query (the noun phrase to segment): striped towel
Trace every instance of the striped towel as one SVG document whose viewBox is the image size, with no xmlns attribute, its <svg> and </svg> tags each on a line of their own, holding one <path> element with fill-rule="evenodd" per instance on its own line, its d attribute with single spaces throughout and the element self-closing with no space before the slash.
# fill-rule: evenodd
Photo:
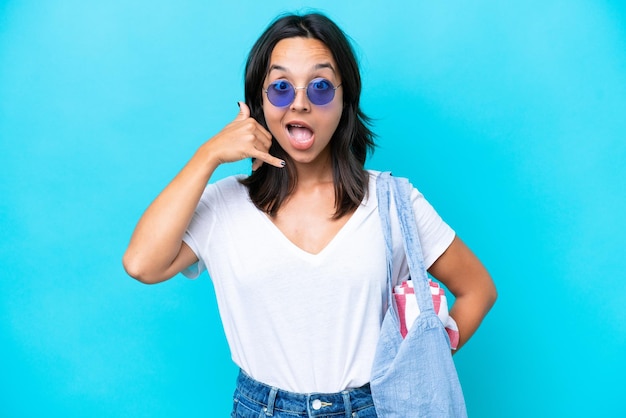
<svg viewBox="0 0 626 418">
<path fill-rule="evenodd" d="M 406 295 L 414 295 L 414 290 L 412 281 L 410 279 L 394 287 L 394 295 L 400 320 L 400 330 L 403 338 L 407 336 L 408 331 L 420 312 L 416 299 L 412 296 L 407 298 Z M 450 339 L 451 349 L 457 349 L 459 340 L 459 333 L 457 325 L 453 318 L 449 314 L 447 300 L 444 289 L 436 282 L 429 280 L 430 288 L 433 300 L 434 310 L 444 325 Z"/>
</svg>

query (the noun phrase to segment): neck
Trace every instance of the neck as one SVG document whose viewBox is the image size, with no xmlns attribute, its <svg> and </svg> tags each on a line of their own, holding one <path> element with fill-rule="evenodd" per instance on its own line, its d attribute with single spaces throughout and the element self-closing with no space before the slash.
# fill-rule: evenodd
<svg viewBox="0 0 626 418">
<path fill-rule="evenodd" d="M 310 163 L 302 163 L 294 162 L 297 175 L 297 181 L 296 190 L 302 187 L 306 188 L 321 184 L 333 183 L 333 171 L 330 156 L 321 161 Z"/>
</svg>

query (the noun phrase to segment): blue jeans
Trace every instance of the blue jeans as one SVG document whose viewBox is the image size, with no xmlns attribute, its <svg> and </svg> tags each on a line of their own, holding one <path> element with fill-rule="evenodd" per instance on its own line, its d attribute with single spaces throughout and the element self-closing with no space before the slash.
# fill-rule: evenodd
<svg viewBox="0 0 626 418">
<path fill-rule="evenodd" d="M 233 407 L 231 418 L 261 418 L 268 417 L 285 418 L 289 417 L 342 418 L 377 418 L 372 399 L 369 384 L 362 387 L 331 394 L 322 394 L 318 393 L 302 394 L 285 391 L 260 383 L 241 371 L 237 380 L 237 387 L 234 394 Z"/>
</svg>

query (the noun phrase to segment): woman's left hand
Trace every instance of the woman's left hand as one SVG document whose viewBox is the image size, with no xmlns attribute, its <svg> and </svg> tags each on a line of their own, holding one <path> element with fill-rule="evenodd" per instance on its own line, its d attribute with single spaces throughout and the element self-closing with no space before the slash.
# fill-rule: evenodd
<svg viewBox="0 0 626 418">
<path fill-rule="evenodd" d="M 457 323 L 459 331 L 459 348 L 470 339 L 479 326 L 483 319 L 494 304 L 497 297 L 497 293 L 494 282 L 484 266 L 469 248 L 456 236 L 448 249 L 435 261 L 428 271 L 431 275 L 444 284 L 456 299 L 450 311 L 450 315 Z"/>
</svg>

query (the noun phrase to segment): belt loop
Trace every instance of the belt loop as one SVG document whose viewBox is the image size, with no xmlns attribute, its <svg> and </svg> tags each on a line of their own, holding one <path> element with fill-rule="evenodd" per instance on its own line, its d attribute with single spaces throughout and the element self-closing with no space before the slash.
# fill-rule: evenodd
<svg viewBox="0 0 626 418">
<path fill-rule="evenodd" d="M 268 396 L 267 406 L 266 411 L 265 410 L 267 416 L 273 416 L 276 397 L 277 395 L 278 389 L 274 387 L 272 387 Z"/>
<path fill-rule="evenodd" d="M 342 393 L 344 403 L 345 413 L 346 418 L 351 418 L 352 416 L 352 408 L 349 391 L 345 390 Z"/>
</svg>

